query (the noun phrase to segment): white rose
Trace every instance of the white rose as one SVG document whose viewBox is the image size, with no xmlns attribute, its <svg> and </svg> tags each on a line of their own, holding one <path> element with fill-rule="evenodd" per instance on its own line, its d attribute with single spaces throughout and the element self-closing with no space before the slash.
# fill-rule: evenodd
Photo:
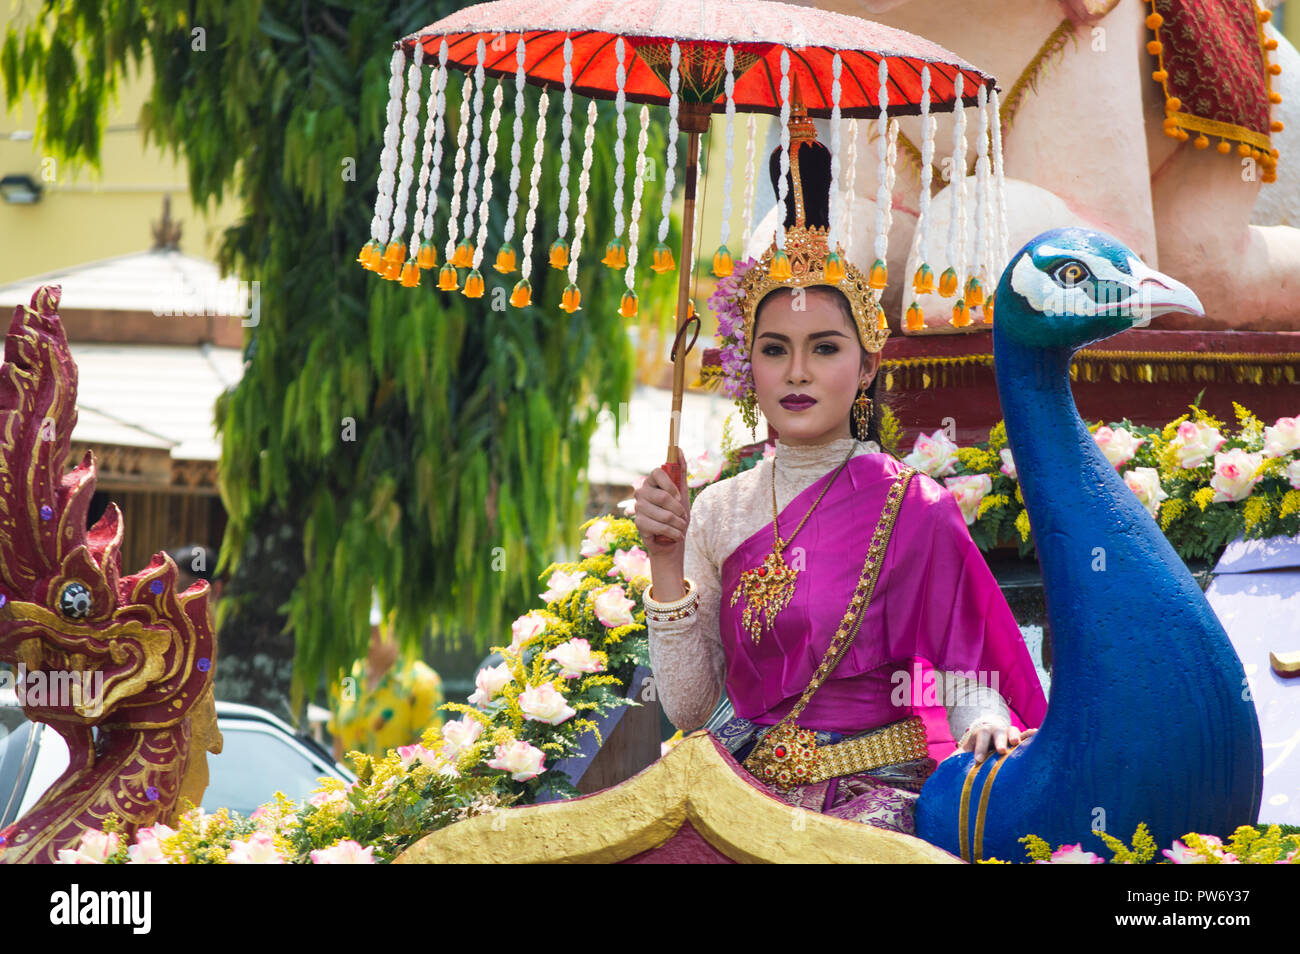
<svg viewBox="0 0 1300 954">
<path fill-rule="evenodd" d="M 88 829 L 83 832 L 78 845 L 75 849 L 61 849 L 58 853 L 58 863 L 67 864 L 105 864 L 118 849 L 119 837 L 117 833 L 108 833 L 95 829 Z"/>
<path fill-rule="evenodd" d="M 1264 460 L 1262 453 L 1248 453 L 1240 448 L 1235 448 L 1225 453 L 1214 455 L 1214 475 L 1209 483 L 1216 491 L 1211 502 L 1239 501 L 1248 497 L 1259 478 L 1254 475 Z"/>
<path fill-rule="evenodd" d="M 545 631 L 547 624 L 546 618 L 533 611 L 516 619 L 512 625 L 512 634 L 513 638 L 510 647 L 511 651 L 517 652 L 527 643 Z"/>
<path fill-rule="evenodd" d="M 716 481 L 720 474 L 726 459 L 721 455 L 714 455 L 710 450 L 688 462 L 687 469 L 687 482 L 688 488 L 697 488 Z"/>
<path fill-rule="evenodd" d="M 557 569 L 548 580 L 548 590 L 538 597 L 548 603 L 558 600 L 570 594 L 586 576 L 585 571 L 570 573 Z"/>
<path fill-rule="evenodd" d="M 942 430 L 936 430 L 931 436 L 918 435 L 914 445 L 913 452 L 904 458 L 904 462 L 933 478 L 954 473 L 957 457 L 957 445 L 948 439 Z"/>
<path fill-rule="evenodd" d="M 1226 440 L 1215 428 L 1196 421 L 1186 421 L 1179 425 L 1177 434 L 1170 444 L 1175 448 L 1181 466 L 1187 469 L 1198 467 L 1208 460 Z"/>
<path fill-rule="evenodd" d="M 552 725 L 557 725 L 576 715 L 576 710 L 568 705 L 564 696 L 549 682 L 523 690 L 518 697 L 519 705 L 527 720 L 543 722 Z"/>
<path fill-rule="evenodd" d="M 579 554 L 584 557 L 590 557 L 606 553 L 617 538 L 617 533 L 610 529 L 611 521 L 602 518 L 594 522 L 587 530 Z"/>
<path fill-rule="evenodd" d="M 486 763 L 489 768 L 510 772 L 514 781 L 526 781 L 540 774 L 544 765 L 544 752 L 521 740 L 517 740 L 507 745 L 497 745 L 495 757 Z"/>
<path fill-rule="evenodd" d="M 1010 448 L 1003 448 L 999 453 L 1003 463 L 1000 469 L 1002 473 L 1014 480 L 1018 479 L 1018 474 Z"/>
<path fill-rule="evenodd" d="M 1277 457 L 1296 449 L 1300 447 L 1300 417 L 1282 417 L 1277 420 L 1274 426 L 1264 428 L 1265 443 L 1262 454 L 1266 457 Z"/>
<path fill-rule="evenodd" d="M 1161 502 L 1169 496 L 1160 483 L 1158 471 L 1154 468 L 1146 467 L 1137 467 L 1126 472 L 1123 476 L 1126 484 L 1134 493 L 1153 518 L 1157 515 Z"/>
<path fill-rule="evenodd" d="M 471 705 L 480 706 L 486 703 L 496 696 L 513 678 L 507 663 L 501 663 L 500 665 L 479 670 L 475 677 L 476 690 L 467 700 Z"/>
<path fill-rule="evenodd" d="M 1118 468 L 1132 459 L 1140 445 L 1145 442 L 1145 439 L 1137 438 L 1125 428 L 1112 429 L 1104 424 L 1094 434 L 1095 441 L 1108 461 L 1114 466 Z"/>
<path fill-rule="evenodd" d="M 442 757 L 452 762 L 479 738 L 483 730 L 483 724 L 467 714 L 460 719 L 445 723 L 442 728 L 442 735 L 444 742 L 441 752 Z"/>
<path fill-rule="evenodd" d="M 256 832 L 244 840 L 232 840 L 226 861 L 231 864 L 285 864 L 284 858 L 276 848 L 271 834 L 266 832 Z"/>
<path fill-rule="evenodd" d="M 1287 467 L 1285 471 L 1286 476 L 1293 489 L 1300 489 L 1300 459 L 1290 463 Z"/>
<path fill-rule="evenodd" d="M 992 480 L 988 473 L 945 478 L 945 483 L 956 499 L 959 505 L 967 526 L 972 525 L 975 521 L 979 506 L 982 500 L 992 490 Z"/>
<path fill-rule="evenodd" d="M 604 626 L 611 628 L 633 624 L 634 620 L 631 610 L 635 604 L 633 600 L 627 598 L 621 584 L 607 587 L 593 595 L 592 602 L 593 610 L 597 618 Z"/>
<path fill-rule="evenodd" d="M 594 673 L 602 671 L 606 667 L 592 654 L 588 640 L 575 638 L 557 646 L 542 657 L 554 661 L 561 667 L 561 675 L 567 679 L 576 678 L 584 673 Z"/>
<path fill-rule="evenodd" d="M 621 575 L 624 579 L 631 580 L 637 577 L 650 577 L 650 563 L 647 552 L 639 547 L 633 547 L 629 552 L 620 548 L 616 551 L 613 560 L 613 566 L 609 572 L 609 576 Z"/>
</svg>

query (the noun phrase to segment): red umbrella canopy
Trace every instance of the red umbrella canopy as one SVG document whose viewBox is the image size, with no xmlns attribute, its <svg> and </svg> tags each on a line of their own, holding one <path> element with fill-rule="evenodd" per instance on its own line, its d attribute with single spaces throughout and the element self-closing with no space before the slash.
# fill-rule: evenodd
<svg viewBox="0 0 1300 954">
<path fill-rule="evenodd" d="M 476 68 L 478 41 L 486 42 L 485 73 L 512 77 L 517 70 L 516 47 L 522 34 L 526 49 L 523 67 L 528 83 L 555 88 L 563 84 L 565 38 L 572 42 L 573 92 L 593 98 L 613 99 L 617 91 L 615 41 L 621 36 L 638 54 L 629 58 L 624 89 L 627 101 L 666 105 L 670 97 L 667 80 L 671 45 L 675 40 L 681 48 L 681 101 L 713 104 L 715 112 L 724 111 L 724 52 L 729 43 L 735 55 L 734 103 L 738 111 L 780 114 L 781 52 L 789 52 L 791 81 L 797 84 L 810 115 L 829 119 L 832 108 L 832 61 L 838 52 L 842 62 L 840 112 L 844 118 L 879 116 L 879 63 L 887 60 L 889 114 L 919 114 L 922 94 L 921 69 L 930 66 L 931 111 L 952 110 L 957 72 L 963 73 L 963 105 L 975 105 L 979 87 L 993 87 L 993 78 L 944 48 L 922 37 L 853 16 L 766 0 L 584 0 L 560 4 L 549 0 L 497 0 L 468 7 L 400 40 L 395 46 L 409 54 L 419 42 L 428 60 L 436 59 L 443 39 L 448 43 L 448 64 L 464 69 Z"/>
</svg>

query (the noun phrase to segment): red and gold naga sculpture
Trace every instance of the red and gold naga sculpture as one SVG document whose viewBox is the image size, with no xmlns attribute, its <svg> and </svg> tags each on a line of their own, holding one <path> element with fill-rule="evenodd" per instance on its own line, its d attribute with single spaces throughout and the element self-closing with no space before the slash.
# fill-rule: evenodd
<svg viewBox="0 0 1300 954">
<path fill-rule="evenodd" d="M 70 766 L 26 815 L 0 833 L 0 862 L 57 862 L 59 849 L 76 847 L 85 828 L 99 828 L 115 812 L 128 838 L 137 828 L 172 820 L 184 796 L 198 805 L 207 782 L 206 751 L 221 751 L 212 688 L 215 648 L 206 581 L 175 594 L 176 564 L 163 552 L 156 553 L 147 569 L 121 577 L 122 518 L 114 503 L 89 530 L 86 525 L 97 472 L 90 451 L 78 467 L 65 471 L 76 413 L 77 372 L 57 310 L 60 287 L 42 286 L 27 306 L 15 308 L 0 369 L 0 661 L 19 668 L 19 699 L 29 719 L 49 725 L 68 742 Z"/>
</svg>

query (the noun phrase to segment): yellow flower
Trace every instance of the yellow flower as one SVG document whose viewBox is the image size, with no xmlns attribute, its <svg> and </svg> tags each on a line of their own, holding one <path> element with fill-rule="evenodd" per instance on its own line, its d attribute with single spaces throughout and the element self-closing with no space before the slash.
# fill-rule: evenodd
<svg viewBox="0 0 1300 954">
<path fill-rule="evenodd" d="M 1266 496 L 1262 494 L 1253 494 L 1246 500 L 1243 510 L 1244 527 L 1247 531 L 1269 518 L 1271 507 Z"/>
<path fill-rule="evenodd" d="M 1279 517 L 1285 517 L 1300 511 L 1300 490 L 1290 490 L 1283 496 L 1279 511 Z"/>
<path fill-rule="evenodd" d="M 1188 505 L 1186 500 L 1179 498 L 1172 498 L 1162 502 L 1160 510 L 1160 521 L 1162 530 L 1168 530 L 1174 521 L 1186 510 Z"/>
<path fill-rule="evenodd" d="M 1203 512 L 1214 497 L 1215 493 L 1214 488 L 1206 486 L 1202 488 L 1194 493 L 1192 498 L 1197 504 Z"/>
<path fill-rule="evenodd" d="M 1016 518 L 1014 525 L 1020 535 L 1022 541 L 1029 541 L 1030 533 L 1031 528 L 1027 510 L 1022 510 Z"/>
</svg>

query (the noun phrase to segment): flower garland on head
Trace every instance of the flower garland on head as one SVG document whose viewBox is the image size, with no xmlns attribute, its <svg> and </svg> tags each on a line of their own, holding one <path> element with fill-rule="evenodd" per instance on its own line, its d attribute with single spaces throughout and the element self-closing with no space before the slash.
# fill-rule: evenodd
<svg viewBox="0 0 1300 954">
<path fill-rule="evenodd" d="M 722 372 L 722 387 L 725 393 L 736 401 L 741 410 L 744 421 L 753 431 L 757 428 L 757 403 L 749 356 L 745 349 L 745 338 L 743 322 L 741 279 L 758 262 L 754 257 L 735 262 L 732 273 L 719 279 L 715 290 L 708 302 L 708 307 L 717 317 L 718 327 L 717 334 Z"/>
</svg>

